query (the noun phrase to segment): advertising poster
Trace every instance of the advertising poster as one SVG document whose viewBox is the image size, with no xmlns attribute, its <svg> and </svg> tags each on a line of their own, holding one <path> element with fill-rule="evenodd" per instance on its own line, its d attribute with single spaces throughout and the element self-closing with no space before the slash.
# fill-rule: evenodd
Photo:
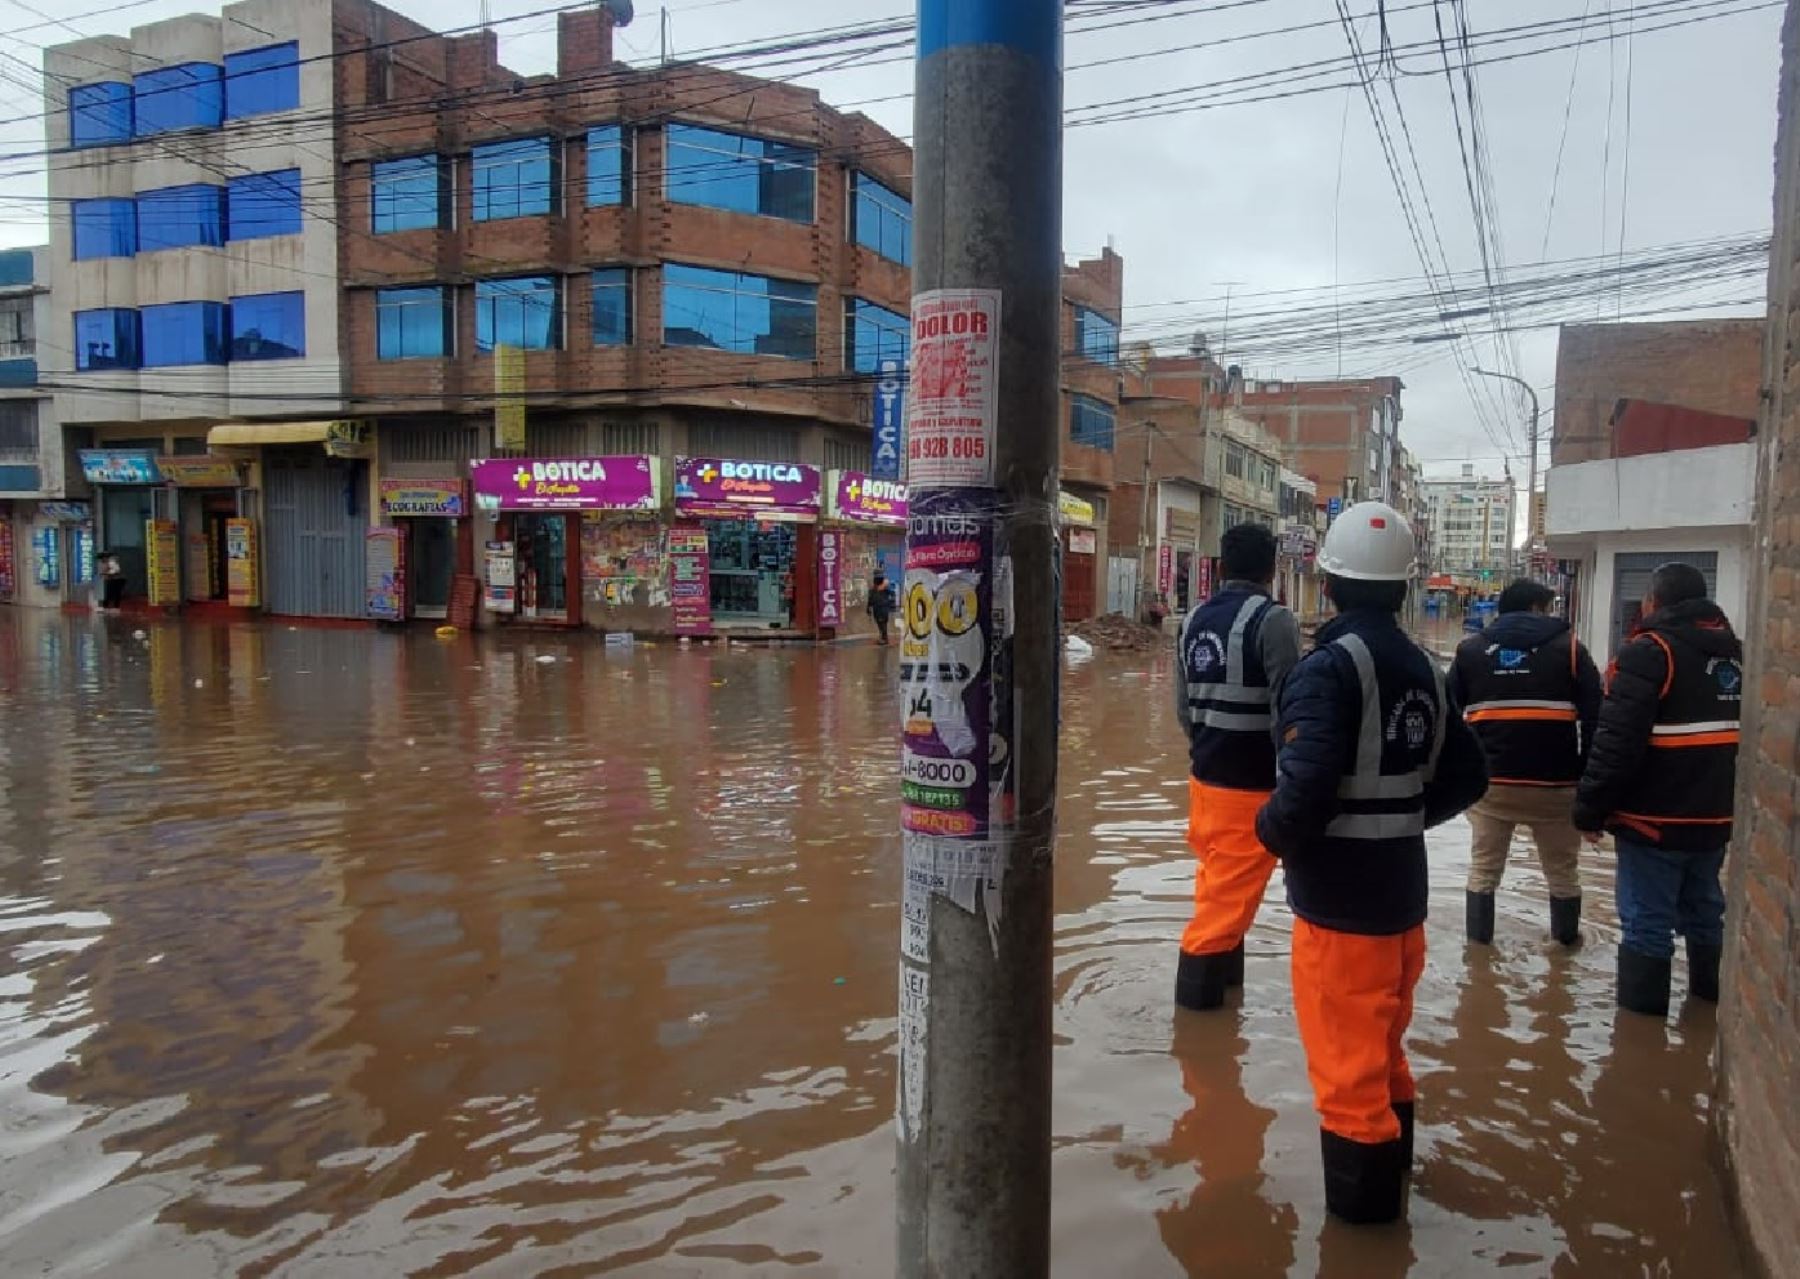
<svg viewBox="0 0 1800 1279">
<path fill-rule="evenodd" d="M 0 600 L 13 600 L 16 591 L 14 526 L 9 515 L 0 515 Z"/>
<path fill-rule="evenodd" d="M 870 473 L 873 478 L 898 482 L 902 477 L 902 448 L 905 406 L 905 377 L 900 361 L 881 360 L 874 389 L 872 457 Z"/>
<path fill-rule="evenodd" d="M 1174 587 L 1174 547 L 1165 541 L 1159 546 L 1157 584 L 1158 593 L 1165 598 L 1172 594 Z"/>
<path fill-rule="evenodd" d="M 384 479 L 379 481 L 379 496 L 381 515 L 388 517 L 422 517 L 461 518 L 467 515 L 466 485 L 459 479 Z"/>
<path fill-rule="evenodd" d="M 181 583 L 179 571 L 179 534 L 176 522 L 169 520 L 151 520 L 146 522 L 146 549 L 149 603 L 155 606 L 179 605 L 181 597 Z"/>
<path fill-rule="evenodd" d="M 162 479 L 154 453 L 148 450 L 123 450 L 80 449 L 78 455 L 84 478 L 93 484 L 133 485 L 160 484 Z"/>
<path fill-rule="evenodd" d="M 933 290 L 914 297 L 912 367 L 906 406 L 906 459 L 908 484 L 913 487 L 985 487 L 993 484 L 993 452 L 998 410 L 998 348 L 1001 296 L 997 290 Z"/>
<path fill-rule="evenodd" d="M 817 468 L 798 464 L 737 461 L 711 458 L 685 458 L 677 460 L 675 497 L 678 512 L 700 518 L 809 519 L 819 514 L 822 498 L 821 474 Z"/>
<path fill-rule="evenodd" d="M 832 518 L 903 529 L 907 523 L 907 488 L 905 484 L 848 471 L 832 472 L 836 482 L 829 491 L 828 515 Z"/>
<path fill-rule="evenodd" d="M 238 463 L 230 459 L 208 455 L 162 456 L 157 458 L 156 465 L 163 479 L 177 487 L 192 488 L 234 488 L 242 486 L 242 472 Z"/>
<path fill-rule="evenodd" d="M 844 535 L 836 530 L 821 530 L 819 534 L 818 611 L 818 624 L 822 627 L 841 627 L 845 620 L 845 607 L 843 581 Z"/>
<path fill-rule="evenodd" d="M 642 456 L 616 456 L 550 460 L 479 459 L 470 465 L 477 506 L 491 511 L 654 510 L 660 506 L 659 474 L 653 458 Z"/>
<path fill-rule="evenodd" d="M 710 558 L 708 536 L 703 527 L 691 523 L 672 526 L 668 534 L 671 599 L 675 634 L 685 636 L 703 636 L 712 634 L 710 606 Z"/>
<path fill-rule="evenodd" d="M 367 529 L 365 554 L 366 576 L 366 615 L 372 618 L 390 621 L 403 621 L 406 616 L 405 593 L 405 539 L 401 529 L 382 527 Z"/>
<path fill-rule="evenodd" d="M 1203 557 L 1198 561 L 1197 570 L 1197 592 L 1196 599 L 1203 601 L 1210 598 L 1213 592 L 1212 579 L 1212 560 Z"/>
<path fill-rule="evenodd" d="M 517 610 L 517 604 L 515 543 L 508 541 L 490 541 L 485 544 L 485 604 L 490 611 L 500 614 L 514 614 Z"/>
<path fill-rule="evenodd" d="M 989 776 L 993 510 L 998 497 L 986 489 L 913 494 L 900 610 L 903 620 L 900 672 L 903 711 L 902 818 L 907 832 L 956 840 L 985 840 L 989 834 Z"/>
<path fill-rule="evenodd" d="M 33 531 L 32 540 L 35 554 L 37 583 L 42 587 L 53 588 L 60 585 L 61 573 L 58 531 L 55 527 L 41 527 Z"/>
<path fill-rule="evenodd" d="M 70 574 L 72 583 L 83 585 L 93 582 L 97 573 L 97 554 L 95 528 L 91 523 L 80 523 L 72 529 L 72 554 L 74 558 Z"/>
<path fill-rule="evenodd" d="M 226 521 L 227 588 L 229 605 L 240 608 L 255 608 L 260 606 L 260 581 L 258 541 L 255 522 L 245 517 Z"/>
<path fill-rule="evenodd" d="M 526 448 L 525 355 L 521 348 L 500 343 L 493 349 L 493 362 L 495 401 L 494 444 L 497 452 L 520 452 Z"/>
</svg>

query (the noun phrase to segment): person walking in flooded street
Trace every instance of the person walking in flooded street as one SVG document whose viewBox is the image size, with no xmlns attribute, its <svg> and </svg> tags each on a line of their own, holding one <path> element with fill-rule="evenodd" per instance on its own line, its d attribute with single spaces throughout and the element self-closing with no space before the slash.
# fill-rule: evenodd
<svg viewBox="0 0 1800 1279">
<path fill-rule="evenodd" d="M 1275 761 L 1271 717 L 1272 695 L 1300 658 L 1300 630 L 1293 613 L 1270 598 L 1278 553 L 1273 533 L 1258 524 L 1242 524 L 1226 531 L 1221 541 L 1223 582 L 1215 594 L 1192 610 L 1182 625 L 1177 647 L 1176 712 L 1190 743 L 1188 842 L 1197 859 L 1193 914 L 1182 936 L 1175 999 L 1179 1007 L 1203 1011 L 1223 1005 L 1226 987 L 1243 984 L 1244 942 L 1276 863 L 1255 836 L 1255 815 L 1274 787 Z"/>
<path fill-rule="evenodd" d="M 1256 818 L 1261 841 L 1282 860 L 1294 920 L 1292 972 L 1296 1016 L 1320 1121 L 1327 1210 L 1351 1224 L 1388 1222 L 1402 1216 L 1405 1182 L 1411 1167 L 1416 1090 L 1403 1044 L 1424 962 L 1428 887 L 1424 832 L 1480 800 L 1487 786 L 1486 759 L 1448 690 L 1438 662 L 1404 634 L 1398 619 L 1414 569 L 1416 542 L 1404 516 L 1381 502 L 1364 502 L 1344 510 L 1328 531 L 1317 561 L 1337 614 L 1280 689 L 1276 704 L 1277 776 L 1275 790 Z"/>
<path fill-rule="evenodd" d="M 1613 833 L 1617 851 L 1616 897 L 1622 932 L 1617 969 L 1617 1002 L 1624 1009 L 1659 1017 L 1668 1013 L 1675 933 L 1686 937 L 1691 995 L 1717 1002 L 1726 904 L 1719 877 L 1731 835 L 1743 676 L 1741 645 L 1723 611 L 1709 597 L 1704 575 L 1691 565 L 1670 562 L 1654 570 L 1640 621 L 1611 664 L 1606 695 L 1574 808 L 1574 824 L 1596 843 L 1602 830 Z"/>
<path fill-rule="evenodd" d="M 884 573 L 876 573 L 873 578 L 867 604 L 867 609 L 876 629 L 878 645 L 889 645 L 890 620 L 895 610 L 895 594 Z"/>
<path fill-rule="evenodd" d="M 1551 935 L 1559 944 L 1574 945 L 1580 940 L 1581 892 L 1578 871 L 1581 838 L 1572 821 L 1575 782 L 1580 778 L 1603 696 L 1599 672 L 1567 621 L 1548 615 L 1555 593 L 1541 584 L 1522 579 L 1512 583 L 1501 593 L 1497 620 L 1459 646 L 1448 676 L 1449 688 L 1486 753 L 1491 776 L 1488 792 L 1467 814 L 1474 834 L 1466 895 L 1466 931 L 1470 943 L 1492 944 L 1496 896 L 1517 825 L 1529 827 L 1548 887 Z"/>
</svg>

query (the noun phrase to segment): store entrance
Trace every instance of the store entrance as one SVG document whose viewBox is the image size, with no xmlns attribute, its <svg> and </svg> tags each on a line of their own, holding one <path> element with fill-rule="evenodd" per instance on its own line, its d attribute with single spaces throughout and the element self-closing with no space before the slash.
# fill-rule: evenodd
<svg viewBox="0 0 1800 1279">
<path fill-rule="evenodd" d="M 567 581 L 568 559 L 567 517 L 561 513 L 543 514 L 522 513 L 516 517 L 517 560 L 519 569 L 518 596 L 521 617 L 555 621 L 568 619 Z"/>
<path fill-rule="evenodd" d="M 794 582 L 797 542 L 794 524 L 743 520 L 705 520 L 710 550 L 710 604 L 714 623 L 727 626 L 757 626 L 778 629 L 790 626 L 793 620 Z"/>
<path fill-rule="evenodd" d="M 414 517 L 403 521 L 407 529 L 412 615 L 420 618 L 443 619 L 447 616 L 456 559 L 456 522 L 450 518 Z"/>
<path fill-rule="evenodd" d="M 109 551 L 116 555 L 125 579 L 125 598 L 142 600 L 148 596 L 146 525 L 154 516 L 154 492 L 146 487 L 107 486 L 102 489 L 102 551 Z"/>
</svg>

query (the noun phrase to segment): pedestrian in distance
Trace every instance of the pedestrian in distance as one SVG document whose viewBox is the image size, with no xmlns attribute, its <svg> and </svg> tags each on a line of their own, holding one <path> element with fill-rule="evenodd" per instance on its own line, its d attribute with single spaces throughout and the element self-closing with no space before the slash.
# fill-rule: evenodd
<svg viewBox="0 0 1800 1279">
<path fill-rule="evenodd" d="M 1406 635 L 1398 619 L 1414 569 L 1416 541 L 1404 517 L 1384 503 L 1364 501 L 1343 511 L 1327 533 L 1317 561 L 1336 614 L 1279 690 L 1276 704 L 1277 782 L 1255 825 L 1262 842 L 1282 860 L 1293 921 L 1292 976 L 1297 1022 L 1320 1118 L 1326 1204 L 1332 1214 L 1352 1224 L 1388 1222 L 1401 1217 L 1412 1158 L 1416 1089 L 1403 1044 L 1424 962 L 1428 887 L 1424 832 L 1480 800 L 1488 782 L 1484 754 L 1450 694 L 1438 662 Z"/>
<path fill-rule="evenodd" d="M 1490 789 L 1467 813 L 1474 834 L 1466 896 L 1467 940 L 1484 945 L 1493 942 L 1495 901 L 1516 826 L 1529 827 L 1548 887 L 1551 934 L 1557 943 L 1578 944 L 1581 897 L 1578 869 L 1581 836 L 1573 824 L 1574 788 L 1582 773 L 1604 695 L 1598 670 L 1567 622 L 1548 614 L 1555 593 L 1541 584 L 1520 578 L 1501 592 L 1496 621 L 1458 647 L 1448 678 L 1449 689 L 1488 756 Z"/>
<path fill-rule="evenodd" d="M 116 553 L 109 550 L 99 554 L 97 565 L 102 587 L 102 601 L 101 608 L 105 611 L 118 611 L 122 606 L 126 584 L 123 568 Z"/>
<path fill-rule="evenodd" d="M 1622 934 L 1617 970 L 1617 1003 L 1626 1010 L 1661 1017 L 1668 1012 L 1675 933 L 1686 937 L 1691 995 L 1717 1001 L 1726 905 L 1719 877 L 1731 833 L 1743 677 L 1741 645 L 1723 611 L 1711 600 L 1701 571 L 1682 562 L 1656 568 L 1636 627 L 1613 661 L 1591 751 L 1576 793 L 1573 822 L 1596 843 L 1602 829 L 1613 834 L 1617 851 L 1616 899 Z"/>
<path fill-rule="evenodd" d="M 877 572 L 873 578 L 867 603 L 867 610 L 875 625 L 878 644 L 885 646 L 889 644 L 889 630 L 891 617 L 895 611 L 895 594 L 884 573 Z"/>
<path fill-rule="evenodd" d="M 1245 939 L 1276 863 L 1257 838 L 1254 818 L 1276 783 L 1271 711 L 1275 691 L 1300 658 L 1300 626 L 1290 611 L 1270 598 L 1278 553 L 1273 533 L 1258 524 L 1241 524 L 1226 531 L 1222 539 L 1221 586 L 1184 619 L 1177 644 L 1176 715 L 1188 737 L 1190 757 L 1188 842 L 1197 859 L 1193 914 L 1182 936 L 1175 993 L 1178 1006 L 1201 1011 L 1223 1005 L 1226 988 L 1243 984 Z"/>
</svg>

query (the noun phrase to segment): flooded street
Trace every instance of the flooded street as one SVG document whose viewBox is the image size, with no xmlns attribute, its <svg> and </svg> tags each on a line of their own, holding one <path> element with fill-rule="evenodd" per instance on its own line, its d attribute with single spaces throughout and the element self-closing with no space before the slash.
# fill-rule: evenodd
<svg viewBox="0 0 1800 1279">
<path fill-rule="evenodd" d="M 0 611 L 0 1268 L 5 1276 L 880 1275 L 891 1271 L 895 985 L 900 876 L 894 650 L 606 650 L 589 639 L 455 640 L 343 630 L 159 625 Z M 1055 1253 L 1061 1276 L 1709 1275 L 1742 1273 L 1706 1138 L 1713 1009 L 1614 1021 L 1611 862 L 1586 853 L 1587 949 L 1565 955 L 1547 944 L 1542 880 L 1528 859 L 1510 869 L 1492 955 L 1466 959 L 1461 938 L 1467 830 L 1459 821 L 1436 836 L 1430 954 L 1410 1043 L 1421 1089 L 1418 1169 L 1408 1228 L 1362 1231 L 1325 1223 L 1316 1125 L 1287 991 L 1287 913 L 1271 903 L 1250 939 L 1245 1008 L 1213 1017 L 1173 1012 L 1173 968 L 1193 883 L 1185 830 L 1185 762 L 1162 661 L 1105 657 L 1067 671 L 1058 883 Z"/>
</svg>

